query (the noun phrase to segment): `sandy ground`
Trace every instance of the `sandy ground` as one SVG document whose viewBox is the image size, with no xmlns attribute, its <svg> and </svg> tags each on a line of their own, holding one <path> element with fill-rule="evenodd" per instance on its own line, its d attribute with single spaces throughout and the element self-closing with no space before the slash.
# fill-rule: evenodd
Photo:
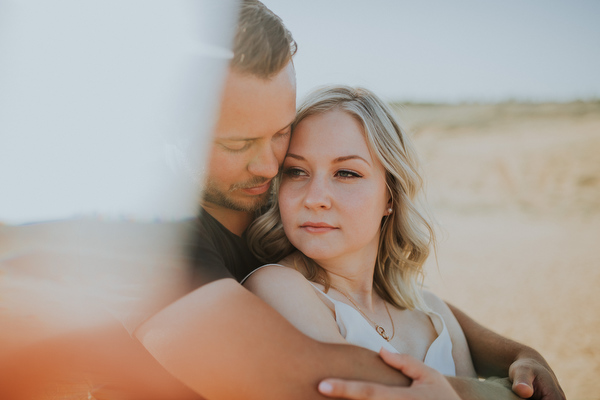
<svg viewBox="0 0 600 400">
<path fill-rule="evenodd" d="M 600 257 L 597 252 L 600 242 L 600 102 L 559 104 L 439 105 L 408 105 L 397 108 L 401 120 L 412 134 L 422 158 L 424 171 L 428 185 L 428 200 L 439 225 L 438 263 L 432 256 L 428 262 L 426 284 L 435 292 L 493 330 L 534 347 L 544 355 L 554 369 L 569 399 L 600 399 L 600 272 Z"/>
</svg>

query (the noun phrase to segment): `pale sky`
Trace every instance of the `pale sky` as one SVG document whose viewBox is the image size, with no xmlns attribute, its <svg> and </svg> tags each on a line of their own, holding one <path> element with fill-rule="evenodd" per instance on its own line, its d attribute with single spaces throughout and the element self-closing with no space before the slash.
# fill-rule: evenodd
<svg viewBox="0 0 600 400">
<path fill-rule="evenodd" d="M 568 1 L 538 0 L 476 1 L 336 0 L 264 0 L 265 4 L 281 17 L 298 42 L 299 50 L 295 58 L 299 98 L 316 85 L 339 83 L 365 86 L 389 100 L 420 101 L 494 101 L 511 99 L 541 101 L 565 101 L 600 97 L 600 1 Z"/>
<path fill-rule="evenodd" d="M 0 55 L 0 83 L 0 189 L 0 223 L 24 223 L 93 213 L 151 219 L 190 216 L 198 210 L 192 174 L 181 173 L 198 170 L 202 153 L 189 159 L 181 155 L 180 147 L 198 149 L 209 138 L 211 115 L 215 115 L 215 94 L 226 69 L 228 52 L 220 48 L 233 31 L 236 2 L 217 0 L 198 2 L 161 0 L 82 2 L 75 0 L 57 2 L 0 0 Z M 498 1 L 264 0 L 285 22 L 299 43 L 296 65 L 299 97 L 318 84 L 341 83 L 366 86 L 387 100 L 414 101 L 533 100 L 563 100 L 600 97 L 600 22 L 600 1 L 507 0 Z"/>
</svg>

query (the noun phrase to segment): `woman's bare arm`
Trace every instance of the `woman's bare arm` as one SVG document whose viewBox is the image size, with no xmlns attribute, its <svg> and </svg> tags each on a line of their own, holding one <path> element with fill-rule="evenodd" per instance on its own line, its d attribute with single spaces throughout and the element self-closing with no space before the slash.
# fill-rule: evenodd
<svg viewBox="0 0 600 400">
<path fill-rule="evenodd" d="M 316 291 L 305 277 L 296 270 L 281 266 L 266 266 L 257 270 L 245 281 L 244 286 L 272 307 L 302 333 L 320 342 L 331 343 L 348 344 L 346 340 L 341 334 L 335 319 L 335 311 L 331 309 L 319 298 Z"/>
</svg>

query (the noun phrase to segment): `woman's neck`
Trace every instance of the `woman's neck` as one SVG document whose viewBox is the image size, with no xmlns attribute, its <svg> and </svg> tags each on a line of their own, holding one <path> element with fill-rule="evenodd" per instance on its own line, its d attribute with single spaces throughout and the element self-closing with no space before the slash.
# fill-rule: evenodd
<svg viewBox="0 0 600 400">
<path fill-rule="evenodd" d="M 363 309 L 371 311 L 374 311 L 374 296 L 372 275 L 368 276 L 353 278 L 355 277 L 339 276 L 334 273 L 327 271 L 331 287 L 339 292 L 343 295 L 348 296 Z"/>
<path fill-rule="evenodd" d="M 374 311 L 374 300 L 379 298 L 373 290 L 373 280 L 376 257 L 376 251 L 374 252 L 366 252 L 362 257 L 355 254 L 349 255 L 333 260 L 315 260 L 327 273 L 332 288 L 345 295 L 349 296 L 365 310 Z"/>
</svg>

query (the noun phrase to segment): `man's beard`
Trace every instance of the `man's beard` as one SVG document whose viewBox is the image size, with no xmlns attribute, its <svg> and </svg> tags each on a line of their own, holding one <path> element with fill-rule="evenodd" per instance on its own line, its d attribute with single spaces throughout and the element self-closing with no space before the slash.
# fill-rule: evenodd
<svg viewBox="0 0 600 400">
<path fill-rule="evenodd" d="M 231 210 L 245 212 L 254 212 L 259 210 L 269 202 L 271 191 L 271 189 L 260 195 L 253 196 L 246 201 L 236 201 L 236 199 L 232 198 L 231 193 L 246 188 L 250 188 L 258 186 L 267 182 L 268 179 L 261 177 L 256 177 L 248 181 L 232 185 L 228 191 L 224 192 L 218 189 L 216 185 L 212 181 L 208 180 L 205 185 L 203 192 L 203 201 L 212 203 L 214 204 Z"/>
</svg>

